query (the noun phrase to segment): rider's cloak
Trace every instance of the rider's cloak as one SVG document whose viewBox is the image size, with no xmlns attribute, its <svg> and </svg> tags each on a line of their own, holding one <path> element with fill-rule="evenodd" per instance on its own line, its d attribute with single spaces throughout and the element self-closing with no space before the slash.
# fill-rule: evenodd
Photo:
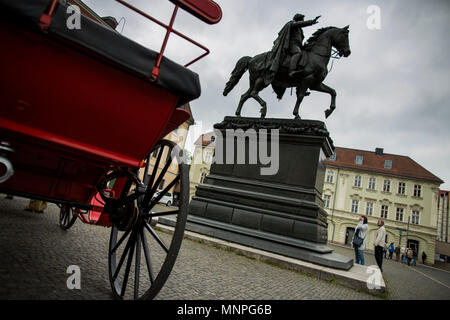
<svg viewBox="0 0 450 320">
<path fill-rule="evenodd" d="M 285 24 L 278 34 L 277 39 L 272 43 L 274 44 L 271 51 L 269 53 L 266 58 L 266 70 L 264 78 L 265 84 L 268 85 L 273 81 L 275 75 L 285 59 L 286 55 L 289 51 L 290 40 L 291 34 L 291 26 L 295 22 L 291 20 Z"/>
</svg>

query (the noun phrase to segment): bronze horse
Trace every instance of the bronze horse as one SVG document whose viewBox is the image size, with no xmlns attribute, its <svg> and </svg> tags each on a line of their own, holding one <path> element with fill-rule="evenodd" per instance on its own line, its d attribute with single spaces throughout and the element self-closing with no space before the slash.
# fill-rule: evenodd
<svg viewBox="0 0 450 320">
<path fill-rule="evenodd" d="M 257 94 L 271 84 L 278 98 L 281 99 L 287 87 L 296 87 L 296 91 L 297 99 L 293 113 L 296 119 L 300 119 L 298 112 L 300 104 L 307 93 L 307 89 L 328 93 L 331 95 L 331 107 L 324 112 L 327 119 L 336 107 L 335 101 L 336 97 L 336 91 L 332 88 L 322 83 L 326 77 L 328 73 L 327 65 L 332 55 L 332 48 L 336 48 L 339 56 L 348 57 L 351 53 L 348 36 L 349 32 L 349 25 L 343 28 L 331 27 L 321 28 L 314 33 L 303 47 L 303 56 L 301 61 L 306 61 L 303 67 L 297 66 L 298 73 L 293 77 L 288 77 L 289 56 L 274 76 L 272 82 L 267 84 L 267 62 L 270 58 L 271 52 L 262 53 L 254 57 L 243 57 L 238 61 L 224 90 L 223 94 L 226 96 L 235 86 L 239 81 L 243 74 L 248 70 L 250 74 L 250 87 L 248 91 L 242 95 L 236 112 L 236 116 L 240 116 L 243 105 L 251 96 L 261 104 L 261 118 L 265 118 L 267 109 L 266 102 Z"/>
</svg>

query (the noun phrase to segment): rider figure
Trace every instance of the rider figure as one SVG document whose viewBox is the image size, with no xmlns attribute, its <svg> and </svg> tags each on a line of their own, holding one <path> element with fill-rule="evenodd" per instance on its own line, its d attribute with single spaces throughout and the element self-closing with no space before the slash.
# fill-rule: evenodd
<svg viewBox="0 0 450 320">
<path fill-rule="evenodd" d="M 289 51 L 292 56 L 291 57 L 289 72 L 289 77 L 295 76 L 299 71 L 295 70 L 301 56 L 303 43 L 304 35 L 302 28 L 313 25 L 317 23 L 320 16 L 317 16 L 314 20 L 310 20 L 304 21 L 304 15 L 300 14 L 296 14 L 293 19 L 293 21 L 288 22 L 285 26 L 280 33 L 281 34 L 286 27 L 289 27 Z"/>
</svg>

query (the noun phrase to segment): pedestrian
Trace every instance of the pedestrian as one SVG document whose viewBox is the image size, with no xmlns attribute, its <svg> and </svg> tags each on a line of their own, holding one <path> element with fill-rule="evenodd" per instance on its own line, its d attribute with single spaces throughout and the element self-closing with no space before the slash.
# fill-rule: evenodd
<svg viewBox="0 0 450 320">
<path fill-rule="evenodd" d="M 391 242 L 388 248 L 389 254 L 389 259 L 393 260 L 392 259 L 393 255 L 394 251 L 395 251 L 393 242 Z"/>
<path fill-rule="evenodd" d="M 384 259 L 386 259 L 387 249 L 386 248 L 386 244 L 383 248 L 383 255 Z"/>
<path fill-rule="evenodd" d="M 418 254 L 416 249 L 413 249 L 413 266 L 417 266 L 416 265 Z"/>
<path fill-rule="evenodd" d="M 382 268 L 383 254 L 383 249 L 385 246 L 386 231 L 384 225 L 384 221 L 381 219 L 379 219 L 377 224 L 379 228 L 376 232 L 374 244 L 375 248 L 375 256 L 377 264 L 379 267 L 381 272 L 383 272 Z"/>
<path fill-rule="evenodd" d="M 401 263 L 404 264 L 406 260 L 406 249 L 407 248 L 403 247 L 401 249 Z"/>
<path fill-rule="evenodd" d="M 407 251 L 407 262 L 408 266 L 410 266 L 412 258 L 413 258 L 413 252 L 411 248 L 408 248 Z"/>
<path fill-rule="evenodd" d="M 400 254 L 400 246 L 398 245 L 395 247 L 396 261 L 399 262 Z"/>
<path fill-rule="evenodd" d="M 367 217 L 365 216 L 360 216 L 358 225 L 356 227 L 355 232 L 352 239 L 352 245 L 354 249 L 355 253 L 355 263 L 358 264 L 365 265 L 364 252 L 366 248 L 366 236 L 368 229 L 367 221 Z"/>
<path fill-rule="evenodd" d="M 423 250 L 422 257 L 422 262 L 424 265 L 427 257 L 427 256 L 425 252 Z"/>
</svg>

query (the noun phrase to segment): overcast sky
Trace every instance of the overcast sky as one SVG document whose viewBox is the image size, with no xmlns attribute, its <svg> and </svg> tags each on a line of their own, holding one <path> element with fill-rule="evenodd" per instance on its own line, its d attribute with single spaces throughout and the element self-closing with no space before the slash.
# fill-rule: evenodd
<svg viewBox="0 0 450 320">
<path fill-rule="evenodd" d="M 335 61 L 331 72 L 323 82 L 337 91 L 337 108 L 330 118 L 325 120 L 324 111 L 330 105 L 330 95 L 314 92 L 303 100 L 299 115 L 304 119 L 315 119 L 324 121 L 336 146 L 375 151 L 376 147 L 384 148 L 384 152 L 408 156 L 446 182 L 440 188 L 450 190 L 450 93 L 449 89 L 450 51 L 449 39 L 450 21 L 450 1 L 372 0 L 330 0 L 310 1 L 288 0 L 269 1 L 263 0 L 216 0 L 223 10 L 223 20 L 217 25 L 208 25 L 181 11 L 175 23 L 175 28 L 186 33 L 210 49 L 212 53 L 190 68 L 200 75 L 203 96 L 191 103 L 194 118 L 204 132 L 211 130 L 214 123 L 220 122 L 226 115 L 234 115 L 240 96 L 248 89 L 248 72 L 226 98 L 221 93 L 238 59 L 243 56 L 252 56 L 270 50 L 278 32 L 296 13 L 303 13 L 308 20 L 322 14 L 318 24 L 304 29 L 306 39 L 318 28 L 329 26 L 343 27 L 350 24 L 350 46 L 353 53 L 348 57 Z M 159 50 L 163 33 L 161 28 L 147 21 L 111 0 L 84 0 L 101 15 L 112 15 L 118 20 L 123 18 L 118 28 L 126 36 L 155 50 Z M 267 117 L 291 118 L 296 97 L 288 90 L 282 100 L 278 101 L 271 88 L 266 88 L 260 95 L 268 104 Z M 168 0 L 129 0 L 133 4 L 168 24 L 173 6 Z M 192 48 L 190 44 L 173 37 L 168 46 L 167 56 L 182 65 L 203 52 Z M 366 11 L 371 4 L 380 7 L 381 30 L 367 28 L 367 21 L 371 15 Z M 260 108 L 256 101 L 248 100 L 241 115 L 258 117 Z M 191 137 L 191 144 L 198 136 Z"/>
</svg>

